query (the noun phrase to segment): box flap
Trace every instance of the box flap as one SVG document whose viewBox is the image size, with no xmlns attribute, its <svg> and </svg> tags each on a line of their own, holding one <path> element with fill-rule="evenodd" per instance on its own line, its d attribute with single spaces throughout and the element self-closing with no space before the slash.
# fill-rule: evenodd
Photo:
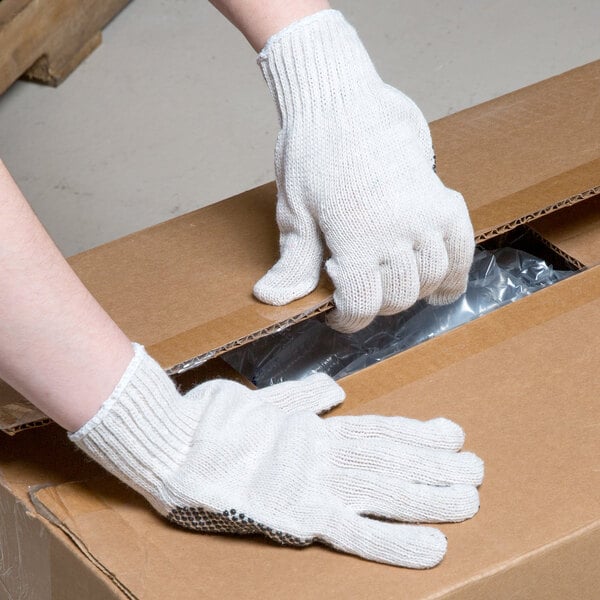
<svg viewBox="0 0 600 600">
<path fill-rule="evenodd" d="M 425 419 L 443 415 L 460 423 L 468 434 L 466 447 L 486 460 L 486 478 L 481 490 L 481 510 L 472 521 L 440 526 L 449 538 L 449 553 L 440 566 L 430 571 L 412 571 L 372 563 L 315 546 L 304 549 L 282 548 L 254 539 L 194 534 L 167 524 L 134 492 L 108 476 L 37 490 L 37 505 L 132 596 L 139 598 L 271 598 L 471 598 L 592 598 L 600 585 L 598 565 L 600 542 L 600 473 L 598 469 L 600 408 L 596 372 L 600 354 L 595 324 L 600 319 L 600 268 L 594 268 L 372 367 L 343 380 L 349 399 L 335 414 L 396 414 Z"/>
<path fill-rule="evenodd" d="M 222 352 L 329 307 L 330 289 L 325 278 L 314 294 L 283 307 L 271 307 L 254 300 L 251 287 L 278 257 L 278 234 L 275 222 L 275 185 L 267 185 L 73 257 L 70 262 L 92 292 L 131 338 L 145 344 L 164 367 L 177 372 Z M 600 88 L 600 65 L 598 61 L 433 123 L 432 128 L 442 178 L 466 196 L 480 240 L 585 198 L 600 190 L 600 122 L 590 101 Z"/>
</svg>

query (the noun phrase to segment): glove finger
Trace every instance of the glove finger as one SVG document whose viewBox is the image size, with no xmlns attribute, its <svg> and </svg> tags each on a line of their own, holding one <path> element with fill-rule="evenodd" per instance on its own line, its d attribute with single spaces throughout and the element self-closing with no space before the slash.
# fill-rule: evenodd
<svg viewBox="0 0 600 600">
<path fill-rule="evenodd" d="M 261 399 L 289 413 L 304 411 L 310 411 L 317 414 L 328 411 L 342 402 L 345 397 L 345 391 L 331 377 L 323 373 L 317 373 L 298 381 L 291 381 L 280 383 L 258 390 L 252 393 L 259 395 Z"/>
<path fill-rule="evenodd" d="M 335 307 L 327 316 L 327 324 L 334 329 L 343 333 L 350 333 L 355 332 L 367 326 L 380 311 L 382 300 L 382 288 L 381 277 L 378 264 L 374 261 L 361 263 L 337 259 L 333 257 L 327 261 L 326 268 L 335 288 L 333 296 Z"/>
<path fill-rule="evenodd" d="M 331 461 L 334 467 L 342 469 L 358 469 L 411 482 L 433 485 L 449 485 L 453 484 L 480 485 L 483 479 L 484 470 L 483 461 L 472 452 L 461 452 L 457 453 L 427 448 L 419 448 L 386 439 L 362 439 L 360 440 L 345 440 L 332 443 Z"/>
<path fill-rule="evenodd" d="M 314 290 L 319 281 L 323 255 L 323 249 L 319 231 L 314 220 L 302 204 L 298 203 L 292 207 L 284 197 L 280 197 L 277 206 L 277 219 L 280 231 L 280 258 L 270 270 L 255 284 L 253 292 L 257 299 L 268 304 L 277 305 L 283 305 L 302 297 Z"/>
<path fill-rule="evenodd" d="M 453 451 L 458 451 L 464 444 L 464 432 L 459 425 L 445 418 L 438 418 L 426 421 L 421 421 L 404 417 L 373 415 L 347 416 L 333 417 L 325 421 L 325 426 L 333 436 L 339 439 L 377 439 L 386 438 L 398 441 L 408 445 Z"/>
<path fill-rule="evenodd" d="M 430 304 L 437 305 L 448 304 L 455 301 L 466 291 L 470 268 L 473 261 L 475 246 L 473 228 L 465 205 L 461 195 L 457 192 L 451 191 L 455 196 L 458 206 L 457 214 L 450 226 L 445 237 L 445 243 L 448 256 L 448 270 L 445 277 L 438 287 L 427 299 Z"/>
<path fill-rule="evenodd" d="M 444 557 L 448 543 L 442 532 L 435 528 L 382 522 L 360 516 L 346 510 L 341 517 L 328 524 L 325 534 L 318 537 L 324 542 L 341 551 L 359 556 L 370 560 L 392 565 L 419 569 L 430 568 L 438 564 Z"/>
<path fill-rule="evenodd" d="M 382 292 L 382 301 L 380 315 L 392 315 L 407 309 L 417 301 L 419 294 L 419 276 L 414 253 L 411 245 L 407 245 L 399 249 L 396 255 L 391 257 L 381 268 Z"/>
<path fill-rule="evenodd" d="M 343 501 L 345 505 L 362 514 L 409 522 L 459 522 L 473 517 L 479 511 L 479 495 L 476 487 L 471 485 L 433 486 L 409 482 L 399 479 L 382 477 L 376 474 L 358 470 L 345 470 L 334 474 L 329 481 L 333 493 Z"/>
<path fill-rule="evenodd" d="M 420 242 L 415 250 L 415 256 L 420 283 L 420 288 L 419 297 L 424 297 L 428 296 L 438 288 L 444 280 L 448 270 L 449 260 L 442 236 L 432 236 Z"/>
</svg>

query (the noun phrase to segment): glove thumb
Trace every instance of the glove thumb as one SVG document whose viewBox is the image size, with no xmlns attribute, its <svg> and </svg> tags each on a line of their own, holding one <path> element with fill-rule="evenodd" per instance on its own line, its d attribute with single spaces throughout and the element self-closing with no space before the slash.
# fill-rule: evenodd
<svg viewBox="0 0 600 600">
<path fill-rule="evenodd" d="M 343 388 L 336 383 L 332 378 L 323 373 L 315 373 L 302 380 L 282 382 L 250 393 L 259 395 L 262 400 L 274 405 L 288 413 L 308 411 L 318 414 L 328 411 L 343 402 L 345 395 Z"/>
<path fill-rule="evenodd" d="M 316 288 L 319 280 L 323 255 L 323 248 L 318 229 L 311 216 L 306 213 L 300 216 L 296 214 L 293 223 L 286 213 L 278 208 L 278 220 L 280 228 L 280 258 L 274 266 L 255 284 L 253 292 L 256 298 L 264 303 L 281 306 L 305 296 Z"/>
</svg>

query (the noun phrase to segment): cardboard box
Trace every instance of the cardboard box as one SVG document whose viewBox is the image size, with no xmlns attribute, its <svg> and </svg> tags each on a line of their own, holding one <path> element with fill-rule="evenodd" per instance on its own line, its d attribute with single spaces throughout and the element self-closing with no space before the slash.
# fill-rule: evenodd
<svg viewBox="0 0 600 600">
<path fill-rule="evenodd" d="M 0 598 L 70 599 L 139 598 L 426 598 L 468 600 L 478 598 L 599 598 L 600 581 L 600 408 L 597 369 L 600 359 L 600 277 L 599 254 L 600 126 L 596 108 L 600 82 L 600 61 L 432 123 L 440 173 L 445 182 L 465 193 L 479 240 L 488 240 L 527 222 L 548 246 L 585 267 L 579 274 L 342 380 L 349 399 L 332 414 L 397 414 L 424 419 L 442 415 L 458 421 L 467 431 L 467 446 L 487 461 L 479 515 L 465 523 L 440 526 L 449 538 L 449 553 L 441 565 L 430 571 L 414 571 L 372 563 L 316 546 L 303 549 L 282 548 L 255 538 L 201 535 L 176 528 L 154 513 L 145 500 L 83 457 L 55 424 L 38 428 L 44 417 L 7 388 L 0 389 L 0 417 L 4 431 L 16 435 L 0 437 L 0 471 Z M 332 304 L 326 279 L 314 293 L 285 307 L 270 307 L 253 300 L 251 286 L 277 256 L 277 231 L 274 220 L 275 188 L 270 184 L 73 257 L 70 264 L 130 337 L 143 343 L 165 368 L 185 379 L 185 386 L 227 372 L 218 356 L 227 350 L 327 309 Z"/>
</svg>

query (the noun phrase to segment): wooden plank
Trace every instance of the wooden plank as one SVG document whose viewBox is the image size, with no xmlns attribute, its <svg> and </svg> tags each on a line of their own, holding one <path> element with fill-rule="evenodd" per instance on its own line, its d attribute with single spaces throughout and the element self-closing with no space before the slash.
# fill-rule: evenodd
<svg viewBox="0 0 600 600">
<path fill-rule="evenodd" d="M 54 86 L 62 82 L 101 42 L 101 30 L 131 0 L 1 0 L 0 5 L 0 95 L 16 80 L 21 77 Z"/>
</svg>

